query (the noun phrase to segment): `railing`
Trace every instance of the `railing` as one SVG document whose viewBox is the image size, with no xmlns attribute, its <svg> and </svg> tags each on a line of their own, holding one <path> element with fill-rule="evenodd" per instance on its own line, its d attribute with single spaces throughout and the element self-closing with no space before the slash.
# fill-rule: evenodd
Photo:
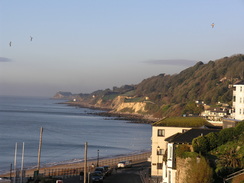
<svg viewBox="0 0 244 183">
<path fill-rule="evenodd" d="M 44 167 L 39 170 L 38 175 L 38 176 L 45 177 L 60 177 L 63 179 L 75 176 L 79 176 L 82 171 L 83 173 L 84 169 L 84 162 L 80 163 L 63 165 L 59 165 L 51 167 Z M 132 163 L 133 164 L 142 162 L 147 161 L 151 154 L 151 152 L 147 152 L 145 153 L 132 155 L 124 156 L 112 157 L 114 158 L 99 159 L 99 161 L 95 160 L 92 160 L 87 162 L 87 168 L 88 172 L 93 172 L 98 162 L 98 166 L 109 166 L 113 168 L 117 167 L 118 162 L 123 161 L 131 161 Z M 18 171 L 16 178 L 15 175 L 14 171 L 11 172 L 12 182 L 21 183 L 27 182 L 27 179 L 31 177 L 37 176 L 36 171 L 36 169 L 33 169 L 29 170 L 24 170 L 23 174 L 24 176 L 25 177 L 21 177 L 22 174 Z M 9 174 L 4 176 L 9 177 Z"/>
<path fill-rule="evenodd" d="M 121 156 L 113 158 L 104 159 L 100 159 L 99 162 L 96 161 L 98 160 L 88 161 L 87 166 L 88 164 L 88 172 L 93 172 L 97 163 L 98 163 L 98 166 L 110 166 L 111 168 L 115 168 L 120 161 L 132 161 L 132 164 L 141 162 L 146 161 L 151 154 L 152 153 L 149 152 L 145 153 L 127 156 Z M 76 163 L 78 164 L 73 164 L 71 168 L 70 166 L 70 169 L 68 164 L 67 167 L 64 165 L 61 166 L 66 168 L 64 168 L 45 168 L 39 173 L 43 175 L 44 176 L 75 176 L 81 174 L 79 173 L 84 171 L 84 164 L 82 163 Z"/>
</svg>

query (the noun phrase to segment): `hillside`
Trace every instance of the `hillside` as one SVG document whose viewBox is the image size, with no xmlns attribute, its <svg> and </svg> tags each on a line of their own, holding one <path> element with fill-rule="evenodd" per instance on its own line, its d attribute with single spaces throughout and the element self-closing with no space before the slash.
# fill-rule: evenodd
<svg viewBox="0 0 244 183">
<path fill-rule="evenodd" d="M 241 54 L 219 59 L 215 61 L 210 61 L 207 63 L 199 62 L 193 66 L 186 69 L 179 73 L 180 74 L 170 75 L 162 74 L 145 79 L 140 83 L 136 85 L 125 85 L 121 87 L 114 87 L 113 89 L 99 90 L 89 94 L 79 94 L 79 96 L 76 103 L 83 106 L 110 109 L 116 112 L 122 112 L 152 115 L 154 117 L 177 116 L 189 113 L 199 113 L 200 109 L 195 108 L 194 110 L 189 106 L 194 105 L 194 100 L 204 100 L 205 103 L 210 104 L 214 104 L 219 101 L 226 103 L 231 103 L 232 97 L 232 85 L 237 82 L 244 79 L 244 55 Z"/>
</svg>

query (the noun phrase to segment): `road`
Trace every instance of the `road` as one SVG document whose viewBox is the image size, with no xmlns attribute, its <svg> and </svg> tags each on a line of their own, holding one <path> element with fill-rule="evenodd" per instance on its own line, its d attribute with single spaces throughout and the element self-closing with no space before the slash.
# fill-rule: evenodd
<svg viewBox="0 0 244 183">
<path fill-rule="evenodd" d="M 142 183 L 141 181 L 140 174 L 139 174 L 143 167 L 144 167 L 148 164 L 145 162 L 143 163 L 135 164 L 130 168 L 119 169 L 112 174 L 111 176 L 107 177 L 104 179 L 104 183 Z"/>
<path fill-rule="evenodd" d="M 130 168 L 126 168 L 115 170 L 113 171 L 112 175 L 105 178 L 103 182 L 104 183 L 142 183 L 140 176 L 140 171 L 145 168 L 147 168 L 151 165 L 150 164 L 149 162 L 145 162 L 141 163 L 135 164 Z M 71 178 L 63 181 L 65 182 L 63 183 L 84 183 L 80 181 L 79 178 L 75 177 Z"/>
</svg>

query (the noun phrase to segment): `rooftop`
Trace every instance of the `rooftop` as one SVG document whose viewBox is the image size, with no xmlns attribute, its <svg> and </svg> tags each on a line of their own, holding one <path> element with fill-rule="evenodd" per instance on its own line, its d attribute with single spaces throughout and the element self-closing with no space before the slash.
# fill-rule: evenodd
<svg viewBox="0 0 244 183">
<path fill-rule="evenodd" d="M 244 81 L 241 81 L 234 84 L 235 85 L 244 85 Z"/>
<path fill-rule="evenodd" d="M 213 125 L 208 122 L 204 119 L 200 117 L 171 117 L 169 118 L 165 118 L 161 120 L 154 123 L 153 122 L 153 126 L 158 126 L 175 127 L 207 127 L 213 127 Z"/>
<path fill-rule="evenodd" d="M 217 132 L 220 130 L 214 129 L 193 129 L 189 130 L 184 133 L 178 133 L 169 137 L 165 139 L 165 141 L 177 143 L 191 143 L 193 139 L 199 136 L 206 135 L 212 132 Z"/>
</svg>

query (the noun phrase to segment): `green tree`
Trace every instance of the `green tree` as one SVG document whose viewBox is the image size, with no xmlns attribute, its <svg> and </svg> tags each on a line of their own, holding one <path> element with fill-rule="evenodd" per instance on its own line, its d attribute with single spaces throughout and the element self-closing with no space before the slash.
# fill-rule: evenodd
<svg viewBox="0 0 244 183">
<path fill-rule="evenodd" d="M 209 146 L 208 139 L 204 136 L 200 136 L 198 137 L 193 139 L 192 144 L 194 151 L 200 153 L 200 154 L 202 153 L 204 154 L 208 152 L 209 150 Z"/>
<path fill-rule="evenodd" d="M 185 156 L 184 156 L 186 152 L 190 152 L 190 147 L 186 144 L 182 144 L 178 145 L 178 146 L 176 150 L 176 156 L 177 156 L 181 158 L 185 158 Z"/>
<path fill-rule="evenodd" d="M 209 150 L 212 150 L 218 146 L 218 133 L 216 132 L 212 132 L 210 133 L 205 136 L 207 139 L 209 147 Z"/>
<path fill-rule="evenodd" d="M 241 136 L 239 135 L 244 134 L 244 120 L 238 124 L 235 129 L 235 135 Z"/>
<path fill-rule="evenodd" d="M 194 102 L 191 102 L 187 103 L 187 104 L 184 109 L 183 114 L 199 114 L 203 111 L 203 107 L 201 106 L 196 106 L 198 105 Z"/>
<path fill-rule="evenodd" d="M 235 136 L 236 136 L 235 133 L 235 128 L 231 127 L 233 128 L 227 128 L 220 131 L 218 135 L 219 139 L 218 137 L 218 145 L 220 145 L 224 144 L 228 141 L 230 140 L 234 140 Z"/>
</svg>

